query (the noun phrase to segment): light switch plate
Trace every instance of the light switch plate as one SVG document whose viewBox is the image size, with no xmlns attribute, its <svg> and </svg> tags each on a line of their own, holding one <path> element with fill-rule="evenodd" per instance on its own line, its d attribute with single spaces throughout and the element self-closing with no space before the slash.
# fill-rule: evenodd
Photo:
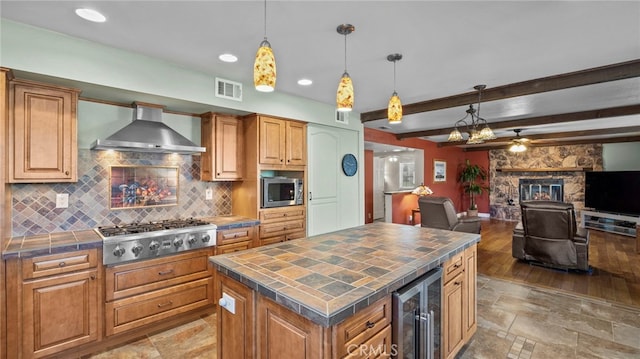
<svg viewBox="0 0 640 359">
<path fill-rule="evenodd" d="M 212 200 L 213 196 L 213 192 L 211 188 L 207 188 L 205 191 L 205 199 L 208 200 Z"/>
<path fill-rule="evenodd" d="M 59 193 L 57 194 L 56 195 L 56 208 L 68 208 L 69 193 Z"/>
</svg>

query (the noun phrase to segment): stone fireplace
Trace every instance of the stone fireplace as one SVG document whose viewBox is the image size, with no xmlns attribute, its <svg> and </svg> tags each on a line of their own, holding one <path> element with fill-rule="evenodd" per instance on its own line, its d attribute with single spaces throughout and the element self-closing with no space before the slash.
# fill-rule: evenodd
<svg viewBox="0 0 640 359">
<path fill-rule="evenodd" d="M 490 217 L 498 219 L 519 221 L 521 216 L 520 207 L 520 202 L 525 200 L 546 199 L 555 200 L 574 204 L 579 219 L 580 210 L 584 207 L 584 169 L 602 170 L 602 144 L 597 144 L 581 145 L 538 147 L 531 146 L 525 153 L 515 154 L 503 149 L 489 151 L 490 205 Z"/>
</svg>

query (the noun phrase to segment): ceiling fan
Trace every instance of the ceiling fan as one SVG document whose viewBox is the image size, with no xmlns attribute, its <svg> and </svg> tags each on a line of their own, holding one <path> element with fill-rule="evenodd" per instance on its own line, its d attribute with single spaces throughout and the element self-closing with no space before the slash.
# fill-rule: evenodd
<svg viewBox="0 0 640 359">
<path fill-rule="evenodd" d="M 527 149 L 525 142 L 528 142 L 529 140 L 520 136 L 520 131 L 521 133 L 522 129 L 516 129 L 512 130 L 516 133 L 516 136 L 511 142 L 508 150 L 511 152 L 518 153 L 526 151 Z"/>
</svg>

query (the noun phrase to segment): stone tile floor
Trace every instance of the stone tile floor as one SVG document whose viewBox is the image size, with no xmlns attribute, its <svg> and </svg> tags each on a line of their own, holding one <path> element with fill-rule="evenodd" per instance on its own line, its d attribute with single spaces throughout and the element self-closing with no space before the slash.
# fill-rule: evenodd
<svg viewBox="0 0 640 359">
<path fill-rule="evenodd" d="M 480 275 L 478 279 L 478 330 L 471 340 L 456 357 L 460 359 L 475 358 L 539 359 L 548 358 L 579 359 L 586 358 L 640 358 L 640 308 L 622 306 L 599 300 L 548 289 L 513 283 Z M 113 358 L 216 359 L 215 314 L 161 333 L 150 335 L 132 343 L 88 357 L 92 359 Z"/>
</svg>

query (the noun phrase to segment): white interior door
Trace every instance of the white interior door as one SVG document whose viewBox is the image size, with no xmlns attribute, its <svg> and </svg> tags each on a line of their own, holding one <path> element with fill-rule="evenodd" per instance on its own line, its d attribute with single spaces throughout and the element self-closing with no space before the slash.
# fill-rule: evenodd
<svg viewBox="0 0 640 359">
<path fill-rule="evenodd" d="M 308 228 L 307 232 L 309 236 L 330 232 L 359 225 L 363 222 L 360 209 L 364 206 L 359 187 L 359 178 L 363 175 L 362 166 L 362 160 L 359 155 L 358 132 L 313 124 L 309 124 L 307 129 L 308 137 L 308 178 L 307 182 Z M 346 176 L 342 171 L 341 162 L 343 156 L 348 153 L 354 154 L 358 160 L 358 170 L 354 176 Z"/>
</svg>

